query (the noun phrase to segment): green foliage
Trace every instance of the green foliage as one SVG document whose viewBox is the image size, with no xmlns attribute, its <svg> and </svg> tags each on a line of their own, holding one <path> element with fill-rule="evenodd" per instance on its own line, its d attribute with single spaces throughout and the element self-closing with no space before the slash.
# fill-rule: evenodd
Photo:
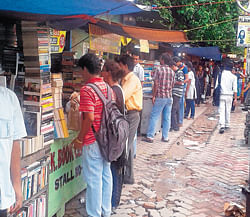
<svg viewBox="0 0 250 217">
<path fill-rule="evenodd" d="M 164 8 L 159 10 L 159 14 L 163 19 L 164 24 L 169 27 L 176 30 L 192 30 L 192 31 L 187 32 L 188 39 L 192 41 L 206 41 L 204 42 L 195 42 L 203 46 L 219 46 L 222 52 L 228 52 L 239 51 L 240 49 L 236 48 L 236 40 L 235 42 L 237 31 L 237 20 L 227 22 L 216 25 L 209 25 L 211 24 L 215 24 L 219 22 L 234 19 L 239 16 L 239 10 L 235 1 L 232 3 L 215 4 L 194 6 L 183 7 L 179 7 L 168 9 Z M 157 5 L 157 7 L 175 5 L 189 5 L 191 4 L 208 2 L 209 0 L 172 0 L 171 1 L 167 0 L 139 0 L 138 3 L 150 5 Z M 207 41 L 210 40 L 226 40 L 230 39 L 233 41 Z M 211 0 L 209 2 L 217 2 L 221 0 Z M 191 29 L 199 28 L 194 30 Z M 200 28 L 197 27 L 204 27 Z"/>
</svg>

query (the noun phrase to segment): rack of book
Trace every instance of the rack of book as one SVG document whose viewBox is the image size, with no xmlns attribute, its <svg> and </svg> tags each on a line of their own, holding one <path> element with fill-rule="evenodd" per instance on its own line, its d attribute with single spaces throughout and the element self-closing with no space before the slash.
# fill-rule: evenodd
<svg viewBox="0 0 250 217">
<path fill-rule="evenodd" d="M 56 73 L 51 73 L 51 61 L 49 28 L 37 25 L 37 23 L 32 21 L 7 21 L 7 23 L 0 22 L 0 84 L 12 89 L 18 96 L 23 113 L 27 133 L 27 137 L 20 140 L 21 158 L 21 184 L 23 196 L 23 206 L 17 213 L 8 216 L 19 217 L 50 217 L 57 213 L 62 206 L 70 199 L 80 192 L 84 187 L 84 182 L 81 177 L 81 155 L 66 149 L 74 137 L 76 132 L 68 131 L 67 124 L 67 119 L 64 114 L 63 103 L 63 97 L 68 101 L 70 96 L 73 91 L 80 91 L 82 84 L 82 77 L 75 66 L 74 53 L 70 52 L 66 52 L 57 56 L 62 57 L 60 61 L 61 67 L 55 69 Z M 59 187 L 63 190 L 57 190 L 54 185 L 61 176 L 66 174 L 76 170 L 75 179 L 66 185 Z M 48 205 L 49 197 L 52 200 L 63 191 L 71 193 L 61 201 L 59 200 L 56 207 Z M 75 156 L 69 161 L 59 154 L 66 151 Z M 68 91 L 63 92 L 63 88 L 69 88 Z M 56 167 L 51 171 L 52 164 Z M 75 183 L 82 183 L 80 187 Z M 76 187 L 73 191 L 72 186 Z M 58 161 L 58 167 L 55 166 Z"/>
</svg>

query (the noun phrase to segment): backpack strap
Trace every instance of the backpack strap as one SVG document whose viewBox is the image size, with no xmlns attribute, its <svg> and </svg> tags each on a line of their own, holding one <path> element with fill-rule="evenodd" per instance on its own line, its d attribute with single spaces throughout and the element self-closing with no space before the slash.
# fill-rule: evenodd
<svg viewBox="0 0 250 217">
<path fill-rule="evenodd" d="M 107 90 L 107 99 L 104 95 L 100 89 L 97 85 L 93 83 L 90 83 L 86 85 L 89 86 L 96 92 L 96 93 L 102 101 L 104 105 L 104 107 L 107 103 L 108 100 L 109 102 L 112 98 L 112 93 L 110 87 L 107 85 L 106 84 Z"/>
<path fill-rule="evenodd" d="M 111 100 L 112 98 L 112 93 L 109 86 L 107 85 L 106 84 L 107 89 L 107 93 L 108 99 L 106 98 L 100 89 L 97 85 L 93 83 L 89 83 L 89 84 L 86 85 L 90 87 L 96 92 L 96 93 L 99 97 L 103 103 L 104 106 L 106 106 L 107 102 Z M 91 127 L 95 135 L 96 131 L 94 127 L 92 123 Z"/>
</svg>

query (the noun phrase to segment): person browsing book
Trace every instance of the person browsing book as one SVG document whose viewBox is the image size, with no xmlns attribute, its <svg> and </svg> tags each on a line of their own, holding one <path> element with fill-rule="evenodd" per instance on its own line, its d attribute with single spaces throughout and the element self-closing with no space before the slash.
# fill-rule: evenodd
<svg viewBox="0 0 250 217">
<path fill-rule="evenodd" d="M 19 210 L 22 206 L 22 196 L 20 168 L 20 147 L 19 140 L 23 137 L 27 136 L 23 116 L 18 99 L 14 92 L 4 87 L 0 87 L 0 151 L 1 155 L 0 164 L 0 217 L 7 217 L 7 211 L 9 210 L 11 214 Z"/>
</svg>

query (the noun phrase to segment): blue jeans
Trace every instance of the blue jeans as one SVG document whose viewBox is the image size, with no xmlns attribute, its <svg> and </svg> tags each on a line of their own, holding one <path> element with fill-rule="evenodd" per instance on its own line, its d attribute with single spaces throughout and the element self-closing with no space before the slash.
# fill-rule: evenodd
<svg viewBox="0 0 250 217">
<path fill-rule="evenodd" d="M 111 208 L 112 186 L 112 176 L 110 167 L 110 163 L 104 160 L 100 152 L 97 142 L 93 142 L 95 143 L 83 147 L 83 177 L 87 184 L 86 197 L 86 207 L 87 213 L 89 217 L 101 217 L 102 215 L 105 217 L 110 217 L 111 213 Z"/>
<path fill-rule="evenodd" d="M 179 115 L 179 124 L 183 124 L 184 114 L 184 109 L 185 95 L 186 88 L 184 86 L 183 93 L 183 94 L 181 98 L 180 99 Z"/>
<path fill-rule="evenodd" d="M 185 118 L 188 118 L 190 111 L 191 108 L 191 118 L 194 118 L 195 114 L 195 100 L 193 99 L 186 99 L 186 105 L 185 114 Z"/>
<path fill-rule="evenodd" d="M 156 98 L 154 103 L 153 108 L 151 112 L 149 123 L 149 125 L 147 133 L 147 137 L 149 138 L 153 138 L 155 134 L 155 127 L 159 119 L 161 114 L 162 114 L 162 124 L 163 122 L 162 137 L 164 139 L 168 139 L 168 133 L 170 128 L 171 120 L 171 112 L 173 100 L 172 98 Z"/>
</svg>

